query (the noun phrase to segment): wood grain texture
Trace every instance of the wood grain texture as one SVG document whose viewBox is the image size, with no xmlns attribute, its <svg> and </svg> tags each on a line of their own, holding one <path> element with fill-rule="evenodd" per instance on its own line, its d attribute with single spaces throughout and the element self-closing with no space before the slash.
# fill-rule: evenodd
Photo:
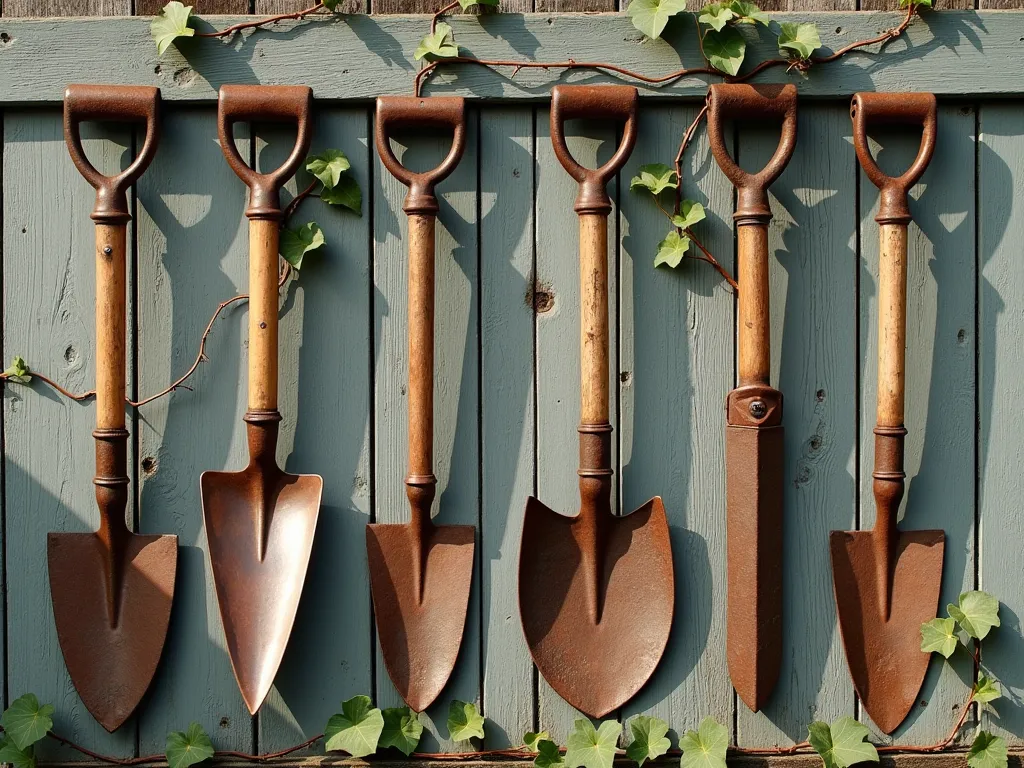
<svg viewBox="0 0 1024 768">
<path fill-rule="evenodd" d="M 166 648 L 140 721 L 139 746 L 145 754 L 164 751 L 167 731 L 182 729 L 184 719 L 199 721 L 219 749 L 253 750 L 252 722 L 237 687 L 227 652 L 208 556 L 199 485 L 202 471 L 244 468 L 248 460 L 242 417 L 246 404 L 246 310 L 243 304 L 227 309 L 213 328 L 206 350 L 209 359 L 189 382 L 192 391 L 181 390 L 141 408 L 139 435 L 142 525 L 143 532 L 175 533 L 179 538 L 178 574 Z M 139 323 L 139 391 L 149 395 L 162 389 L 192 365 L 202 332 L 218 303 L 248 289 L 248 225 L 243 216 L 246 189 L 228 166 L 218 145 L 214 112 L 166 112 L 158 153 L 139 185 L 138 228 L 138 270 L 141 300 Z M 243 125 L 235 127 L 243 157 L 249 156 Z"/>
<path fill-rule="evenodd" d="M 255 0 L 254 13 L 258 16 L 269 16 L 273 15 L 291 13 L 312 7 L 317 0 Z M 368 12 L 367 0 L 341 0 L 335 8 L 338 13 L 352 14 Z"/>
<path fill-rule="evenodd" d="M 524 732 L 538 728 L 534 720 L 535 672 L 520 627 L 518 600 L 518 559 L 524 511 L 523 500 L 534 492 L 535 463 L 534 338 L 534 306 L 545 307 L 546 294 L 534 294 L 534 136 L 533 109 L 482 109 L 480 121 L 480 221 L 482 502 L 481 540 L 482 544 L 483 714 L 488 718 L 486 748 L 498 748 L 520 745 Z"/>
<path fill-rule="evenodd" d="M 783 661 L 778 683 L 767 705 L 757 715 L 737 701 L 737 742 L 742 746 L 789 744 L 806 740 L 808 722 L 817 718 L 828 722 L 853 712 L 854 699 L 839 636 L 832 589 L 832 573 L 827 543 L 829 531 L 854 528 L 857 487 L 855 482 L 857 370 L 856 283 L 857 278 L 855 161 L 847 106 L 803 104 L 799 109 L 798 141 L 788 168 L 769 189 L 773 218 L 769 231 L 771 313 L 772 383 L 784 394 L 785 462 L 783 581 Z M 778 142 L 778 128 L 744 129 L 739 138 L 739 162 L 751 172 L 768 162 Z"/>
<path fill-rule="evenodd" d="M 174 47 L 158 59 L 147 19 L 4 21 L 0 29 L 11 40 L 0 48 L 0 103 L 59 102 L 66 82 L 136 83 L 161 86 L 164 100 L 213 101 L 220 83 L 287 83 L 311 85 L 317 99 L 368 99 L 387 94 L 409 94 L 417 67 L 412 55 L 423 35 L 425 16 L 376 17 L 359 15 L 281 24 L 275 31 L 253 35 L 233 45 L 199 38 L 184 42 L 185 56 Z M 799 78 L 778 67 L 763 73 L 758 82 L 796 82 L 802 97 L 846 97 L 859 90 L 921 90 L 944 94 L 1009 95 L 1024 92 L 1024 76 L 1018 63 L 1024 27 L 1024 13 L 948 12 L 911 25 L 907 39 L 891 43 L 882 58 L 867 54 L 850 55 Z M 703 64 L 693 43 L 692 20 L 685 18 L 667 40 L 623 46 L 623 40 L 639 41 L 638 33 L 625 15 L 492 14 L 478 18 L 456 16 L 449 19 L 460 46 L 477 57 L 522 60 L 606 60 L 612 50 L 621 65 L 657 75 Z M 611 82 L 613 78 L 588 72 L 520 71 L 513 80 L 510 70 L 495 72 L 473 65 L 452 65 L 428 81 L 427 92 L 486 98 L 546 98 L 553 82 Z M 827 51 L 899 25 L 899 13 L 802 14 L 777 14 L 777 21 L 816 22 Z M 688 78 L 660 89 L 642 89 L 646 96 L 705 98 L 706 78 Z M 753 37 L 747 47 L 748 61 L 777 57 L 776 36 L 761 26 L 744 30 Z M 234 17 L 215 17 L 218 28 L 239 20 Z M 322 65 L 324 61 L 345 61 L 343 68 Z"/>
<path fill-rule="evenodd" d="M 194 14 L 202 16 L 216 14 L 230 14 L 235 15 L 248 13 L 251 7 L 250 0 L 190 0 Z M 151 16 L 159 14 L 167 0 L 134 0 L 134 16 Z"/>
<path fill-rule="evenodd" d="M 908 238 L 907 334 L 905 423 L 909 432 L 905 442 L 906 495 L 901 530 L 943 529 L 947 537 L 939 611 L 974 584 L 975 562 L 974 520 L 975 500 L 974 448 L 963 436 L 973 432 L 975 423 L 975 373 L 974 294 L 964 287 L 975 285 L 975 116 L 972 108 L 946 104 L 938 110 L 937 154 L 910 197 L 913 219 Z M 860 181 L 861 252 L 860 297 L 861 410 L 860 437 L 860 523 L 863 530 L 874 524 L 875 508 L 871 487 L 874 446 L 874 406 L 876 400 L 879 227 L 873 218 L 877 211 L 878 191 L 862 173 Z M 932 743 L 947 736 L 968 693 L 962 681 L 970 675 L 970 661 L 963 655 L 946 664 L 934 660 L 920 693 L 920 704 L 891 739 L 896 743 Z M 919 133 L 906 131 L 876 133 L 882 149 L 875 154 L 883 171 L 896 176 L 909 166 L 918 151 Z M 876 740 L 886 741 L 869 722 Z"/>
<path fill-rule="evenodd" d="M 1024 401 L 1024 343 L 1024 319 L 1018 309 L 1024 305 L 1024 282 L 1020 266 L 1020 245 L 1024 240 L 1024 137 L 1020 124 L 1021 102 L 983 105 L 980 114 L 980 141 L 978 146 L 979 210 L 977 313 L 978 353 L 977 390 L 979 420 L 977 441 L 979 524 L 978 587 L 999 597 L 1001 625 L 984 642 L 984 662 L 999 678 L 1005 695 L 998 708 L 999 718 L 986 713 L 983 725 L 1014 744 L 1021 744 L 1024 733 L 1024 672 L 1020 665 L 1024 644 L 1021 632 L 1021 617 L 1024 613 L 1024 592 L 1019 565 L 1019 543 L 1024 537 L 1024 522 L 1017 499 L 1024 495 L 1024 479 L 1020 467 L 1020 446 L 1024 423 L 1020 403 Z"/>
<path fill-rule="evenodd" d="M 370 324 L 370 151 L 368 145 L 369 114 L 365 108 L 325 108 L 318 111 L 310 154 L 332 147 L 344 151 L 352 165 L 350 170 L 363 192 L 362 216 L 309 199 L 298 209 L 291 226 L 315 220 L 324 232 L 327 247 L 306 257 L 300 276 L 291 282 L 283 300 L 280 331 L 281 409 L 284 416 L 280 453 L 287 471 L 320 474 L 325 481 L 314 546 L 294 629 L 274 686 L 258 717 L 260 751 L 279 750 L 319 734 L 342 700 L 373 691 L 372 669 L 373 641 L 364 529 L 371 509 L 370 424 L 371 403 L 370 366 L 374 334 Z M 261 129 L 258 162 L 261 168 L 276 167 L 291 150 L 295 131 Z M 285 187 L 292 194 L 306 187 L 313 178 L 302 169 Z"/>
<path fill-rule="evenodd" d="M 2 9 L 4 17 L 31 17 L 35 18 L 54 17 L 113 16 L 130 16 L 132 12 L 131 0 L 4 0 Z"/>
<path fill-rule="evenodd" d="M 47 577 L 46 536 L 48 531 L 81 532 L 97 530 L 99 519 L 93 487 L 95 403 L 70 403 L 46 387 L 4 386 L 7 575 L 7 683 L 12 699 L 30 691 L 56 706 L 55 728 L 110 755 L 131 756 L 136 748 L 134 720 L 111 736 L 89 715 L 70 681 L 57 640 Z M 93 388 L 95 381 L 95 302 L 94 263 L 95 227 L 90 217 L 96 194 L 71 163 L 64 143 L 61 113 L 49 110 L 29 113 L 4 112 L 3 245 L 4 262 L 5 358 L 18 354 L 74 392 Z M 115 172 L 130 160 L 131 135 L 126 130 L 93 132 L 82 126 L 86 155 L 102 173 Z M 42 760 L 67 759 L 75 754 L 44 741 L 37 753 Z M 131 521 L 134 505 L 130 502 L 126 517 Z"/>
<path fill-rule="evenodd" d="M 623 719 L 639 713 L 660 717 L 671 725 L 673 742 L 708 715 L 725 724 L 733 721 L 733 694 L 726 670 L 724 597 L 725 593 L 724 440 L 724 397 L 733 386 L 734 300 L 722 278 L 709 265 L 686 258 L 676 270 L 652 267 L 658 244 L 672 227 L 646 193 L 628 191 L 628 182 L 643 164 L 672 161 L 684 132 L 697 113 L 696 106 L 656 106 L 640 109 L 638 145 L 620 175 L 619 349 L 618 386 L 622 509 L 631 511 L 656 494 L 662 496 L 670 528 L 676 585 L 674 623 L 667 650 L 651 680 L 623 710 Z M 699 132 L 684 160 L 683 195 L 704 205 L 708 218 L 695 228 L 701 240 L 730 272 L 733 267 L 733 189 L 711 157 L 704 131 Z M 665 192 L 662 204 L 671 205 L 671 192 Z"/>
<path fill-rule="evenodd" d="M 436 227 L 436 289 L 434 391 L 434 472 L 438 479 L 435 524 L 478 524 L 480 516 L 479 456 L 479 282 L 477 164 L 477 113 L 468 110 L 466 149 L 456 171 L 436 189 L 441 208 Z M 407 469 L 407 355 L 406 342 L 408 249 L 406 216 L 401 208 L 407 189 L 389 173 L 377 159 L 374 165 L 373 253 L 375 346 L 375 436 L 374 453 L 376 485 L 375 523 L 409 522 L 404 480 Z M 475 570 L 461 651 L 450 681 L 434 705 L 420 716 L 425 728 L 419 748 L 426 751 L 457 751 L 461 745 L 447 738 L 446 723 L 449 701 L 458 699 L 479 704 L 481 676 L 479 570 Z M 400 134 L 393 142 L 403 163 L 416 170 L 434 168 L 446 155 L 451 145 L 450 132 L 440 135 L 420 130 L 416 135 Z M 376 652 L 376 704 L 383 707 L 403 706 L 387 674 L 378 646 Z"/>
</svg>

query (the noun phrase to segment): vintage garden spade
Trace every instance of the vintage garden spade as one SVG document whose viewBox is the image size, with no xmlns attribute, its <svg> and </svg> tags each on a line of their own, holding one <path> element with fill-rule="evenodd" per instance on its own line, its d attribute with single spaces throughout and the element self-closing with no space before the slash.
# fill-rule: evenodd
<svg viewBox="0 0 1024 768">
<path fill-rule="evenodd" d="M 937 121 L 935 96 L 923 93 L 855 94 L 851 108 L 856 155 L 866 175 L 880 190 L 880 205 L 876 220 L 880 224 L 877 418 L 873 482 L 876 511 L 875 527 L 869 531 L 833 531 L 830 538 L 835 594 L 841 632 L 851 676 L 868 715 L 884 733 L 893 733 L 915 704 L 931 655 L 920 652 L 920 626 L 935 617 L 940 593 L 945 536 L 942 530 L 903 532 L 897 526 L 898 511 L 904 492 L 904 412 L 908 227 L 911 217 L 906 194 L 926 170 L 934 149 Z M 884 175 L 870 154 L 866 134 L 868 123 L 907 124 L 924 128 L 918 156 L 908 171 L 896 178 Z"/>
<path fill-rule="evenodd" d="M 409 189 L 402 208 L 408 216 L 408 331 L 409 377 L 408 385 L 409 473 L 404 482 L 412 516 L 408 524 L 369 524 L 366 532 L 372 599 L 382 653 L 391 681 L 410 708 L 419 713 L 428 707 L 443 689 L 456 662 L 465 625 L 474 562 L 475 530 L 473 526 L 436 526 L 430 517 L 437 481 L 433 473 L 434 317 L 435 291 L 435 223 L 439 208 L 433 189 L 457 167 L 464 149 L 466 128 L 463 98 L 382 97 L 377 100 L 375 143 L 386 169 Z M 401 128 L 441 127 L 454 129 L 452 146 L 445 160 L 431 172 L 415 173 L 401 165 L 390 145 L 391 130 Z"/>
<path fill-rule="evenodd" d="M 552 92 L 550 130 L 554 152 L 565 169 L 580 185 L 574 209 L 579 214 L 581 310 L 581 403 L 579 483 L 581 503 L 577 517 L 559 515 L 532 496 L 527 503 L 520 547 L 519 576 L 520 614 L 526 640 L 537 668 L 555 691 L 573 706 L 592 717 L 602 717 L 627 701 L 643 686 L 657 667 L 669 637 L 674 607 L 673 561 L 667 521 L 661 498 L 655 497 L 627 516 L 614 517 L 610 504 L 612 477 L 609 411 L 609 331 L 607 269 L 607 224 L 612 205 L 604 187 L 630 156 L 637 135 L 637 90 L 630 86 L 556 86 Z M 565 142 L 564 121 L 577 118 L 622 120 L 626 125 L 615 155 L 597 171 L 581 167 L 572 157 Z"/>
<path fill-rule="evenodd" d="M 795 86 L 754 86 L 743 84 L 716 84 L 708 89 L 708 139 L 717 163 L 737 189 L 737 207 L 734 216 L 738 245 L 738 292 L 737 308 L 738 386 L 729 393 L 725 404 L 727 517 L 727 661 L 733 686 L 746 705 L 755 713 L 766 703 L 779 677 L 783 644 L 782 594 L 783 584 L 782 551 L 784 465 L 783 395 L 770 385 L 770 343 L 768 226 L 772 217 L 767 190 L 787 166 L 795 146 L 797 129 L 797 96 Z M 723 122 L 731 118 L 746 124 L 772 122 L 781 124 L 780 142 L 768 164 L 756 174 L 746 172 L 731 159 L 724 139 Z"/>
<path fill-rule="evenodd" d="M 230 167 L 250 188 L 248 209 L 250 250 L 248 346 L 248 408 L 245 415 L 250 461 L 240 472 L 204 472 L 201 477 L 201 493 L 213 575 L 231 663 L 244 700 L 251 714 L 258 710 L 271 687 L 291 633 L 307 569 L 319 511 L 323 481 L 318 475 L 291 475 L 278 468 L 276 453 L 280 415 L 278 408 L 278 245 L 282 212 L 278 192 L 308 151 L 311 129 L 311 90 L 304 86 L 251 86 L 227 85 L 220 88 L 218 116 L 219 142 Z M 233 124 L 238 121 L 296 122 L 297 136 L 293 151 L 278 170 L 264 174 L 255 172 L 239 156 L 233 138 Z"/>
<path fill-rule="evenodd" d="M 154 676 L 166 638 L 176 577 L 177 537 L 172 535 L 140 535 L 131 532 L 125 521 L 129 485 L 125 420 L 126 342 L 126 231 L 130 216 L 127 191 L 149 165 L 158 144 L 159 89 L 151 87 L 69 85 L 64 99 L 64 126 L 66 142 L 75 166 L 98 192 L 92 218 L 96 223 L 96 429 L 93 433 L 96 446 L 95 492 L 100 514 L 100 529 L 94 533 L 49 533 L 47 545 L 50 588 L 58 638 L 70 676 L 88 710 L 105 729 L 112 732 L 124 723 L 136 708 Z M 136 159 L 124 172 L 110 178 L 99 173 L 85 157 L 79 130 L 81 120 L 145 122 L 146 136 Z"/>
</svg>

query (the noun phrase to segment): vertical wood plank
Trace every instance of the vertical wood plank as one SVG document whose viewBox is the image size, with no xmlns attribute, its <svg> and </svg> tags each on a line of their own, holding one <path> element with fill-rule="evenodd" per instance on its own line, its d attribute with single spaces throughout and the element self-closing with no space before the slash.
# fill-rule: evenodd
<svg viewBox="0 0 1024 768">
<path fill-rule="evenodd" d="M 229 661 L 209 561 L 198 476 L 205 470 L 241 469 L 248 461 L 242 418 L 245 407 L 245 305 L 241 303 L 226 310 L 214 326 L 205 351 L 209 360 L 201 365 L 188 386 L 140 409 L 141 518 L 143 530 L 179 535 L 178 571 L 170 629 L 162 661 L 140 720 L 139 749 L 146 754 L 163 752 L 167 731 L 184 729 L 193 719 L 203 725 L 218 749 L 253 750 L 252 721 L 239 693 Z M 247 227 L 243 214 L 246 198 L 245 188 L 227 165 L 217 142 L 214 109 L 165 111 L 159 151 L 139 186 L 139 282 L 141 287 L 139 391 L 145 395 L 161 390 L 192 365 L 204 329 L 218 303 L 248 290 Z M 248 141 L 240 146 L 245 158 Z"/>
<path fill-rule="evenodd" d="M 786 170 L 770 188 L 773 220 L 769 230 L 772 367 L 772 382 L 784 394 L 785 460 L 783 573 L 783 658 L 778 683 L 766 706 L 756 715 L 737 699 L 737 741 L 741 746 L 762 747 L 805 741 L 809 722 L 853 714 L 854 696 L 842 649 L 833 596 L 828 532 L 855 528 L 857 487 L 855 482 L 857 349 L 856 298 L 857 271 L 855 158 L 851 142 L 851 126 L 847 105 L 823 106 L 804 104 L 800 110 L 797 148 Z M 741 131 L 738 149 L 743 167 L 752 172 L 763 167 L 774 153 L 780 136 L 777 128 Z"/>
<path fill-rule="evenodd" d="M 311 7 L 316 0 L 255 0 L 255 15 L 260 16 L 266 16 L 291 13 Z M 356 13 L 367 13 L 368 9 L 366 0 L 342 0 L 336 7 L 336 12 L 349 14 Z"/>
<path fill-rule="evenodd" d="M 718 610 L 725 592 L 724 443 L 722 403 L 732 385 L 733 296 L 721 277 L 707 264 L 686 259 L 677 269 L 652 266 L 659 244 L 672 228 L 646 192 L 629 192 L 628 183 L 642 165 L 658 162 L 671 164 L 682 136 L 699 107 L 658 107 L 641 109 L 638 144 L 621 175 L 620 352 L 619 380 L 622 510 L 631 511 L 654 495 L 662 495 L 670 525 L 676 582 L 674 627 L 664 657 L 648 685 L 625 708 L 624 719 L 641 712 L 668 721 L 677 737 L 709 715 L 724 723 L 732 722 L 733 697 L 726 667 L 724 611 Z M 687 153 L 683 183 L 683 195 L 704 205 L 709 218 L 696 228 L 701 241 L 731 271 L 733 258 L 733 189 L 712 159 L 703 131 Z M 662 193 L 662 205 L 671 208 L 672 192 Z"/>
<path fill-rule="evenodd" d="M 482 468 L 483 486 L 482 549 L 483 641 L 483 713 L 487 718 L 487 749 L 521 745 L 523 733 L 534 728 L 534 669 L 521 631 L 517 598 L 518 560 L 525 500 L 534 490 L 534 423 L 533 360 L 534 356 L 533 229 L 534 205 L 533 108 L 486 110 L 481 115 L 480 139 L 481 251 Z"/>
<path fill-rule="evenodd" d="M 476 110 L 467 110 L 466 150 L 457 169 L 437 189 L 440 210 L 436 231 L 436 258 L 434 471 L 438 480 L 435 523 L 478 525 L 480 508 L 479 459 L 479 395 L 477 130 L 478 118 Z M 375 362 L 375 433 L 376 523 L 407 523 L 410 517 L 404 482 L 407 471 L 407 247 L 407 219 L 401 207 L 407 191 L 377 159 L 374 174 L 374 314 L 378 329 Z M 466 748 L 448 739 L 446 723 L 449 702 L 454 699 L 479 703 L 481 679 L 479 569 L 475 568 L 461 650 L 452 676 L 435 704 L 420 716 L 425 727 L 420 751 L 452 751 Z M 450 134 L 438 136 L 420 130 L 415 137 L 403 133 L 393 143 L 400 159 L 412 169 L 431 169 L 441 162 L 451 146 Z M 383 707 L 404 706 L 388 676 L 378 645 L 376 652 L 377 705 Z"/>
<path fill-rule="evenodd" d="M 190 0 L 194 13 L 201 16 L 216 14 L 244 14 L 249 12 L 250 6 L 248 0 Z M 150 16 L 159 14 L 167 0 L 135 0 L 134 14 L 140 16 Z"/>
<path fill-rule="evenodd" d="M 1020 663 L 1024 649 L 1020 618 L 1024 611 L 1024 588 L 1020 576 L 1020 543 L 1024 537 L 1024 522 L 1019 503 L 1024 493 L 1020 462 L 1020 447 L 1024 424 L 1020 403 L 1024 400 L 1024 386 L 1020 373 L 1024 368 L 1024 317 L 1019 310 L 1024 304 L 1024 274 L 1021 269 L 1020 246 L 1024 239 L 1024 136 L 1020 119 L 1021 101 L 984 105 L 981 110 L 978 167 L 979 274 L 977 327 L 979 338 L 977 389 L 979 412 L 978 454 L 980 551 L 979 556 L 979 588 L 989 591 L 1001 601 L 1001 623 L 984 642 L 983 661 L 1003 685 L 1003 697 L 995 704 L 1000 716 L 984 715 L 984 727 L 1005 738 L 1012 745 L 1021 745 L 1024 731 L 1024 675 Z"/>
<path fill-rule="evenodd" d="M 974 446 L 963 438 L 975 428 L 975 296 L 965 286 L 975 285 L 975 118 L 973 108 L 944 104 L 939 111 L 936 156 L 910 197 L 913 218 L 908 244 L 907 345 L 906 368 L 906 462 L 907 486 L 901 530 L 942 529 L 947 533 L 939 612 L 975 583 L 974 527 L 975 491 Z M 877 381 L 877 287 L 879 238 L 877 222 L 878 191 L 861 171 L 860 190 L 862 270 L 860 280 L 861 413 L 860 490 L 861 528 L 870 528 L 876 520 L 872 484 Z M 893 736 L 895 743 L 933 743 L 947 736 L 968 694 L 962 681 L 970 677 L 970 662 L 960 654 L 947 664 L 935 658 L 920 693 L 920 703 Z M 896 176 L 910 165 L 919 147 L 917 135 L 878 133 L 883 148 L 877 156 L 882 170 Z"/>
<path fill-rule="evenodd" d="M 4 596 L 0 603 L 0 647 L 3 653 L 3 660 L 0 664 L 0 702 L 5 708 L 9 702 L 7 683 L 7 597 L 8 591 L 6 541 L 6 516 L 7 512 L 5 488 L 5 474 L 6 392 L 3 390 L 0 408 L 0 595 Z M 5 232 L 11 225 L 5 221 L 4 194 L 4 177 L 5 139 L 4 110 L 0 107 L 0 354 L 9 354 L 4 342 L 5 323 L 4 319 L 7 313 L 5 298 L 3 265 L 4 259 Z M 2 2 L 0 2 L 0 15 L 2 15 Z M 6 390 L 6 385 L 1 389 Z"/>
<path fill-rule="evenodd" d="M 126 16 L 132 13 L 131 0 L 4 0 L 3 13 L 4 17 L 50 17 L 73 16 Z"/>
<path fill-rule="evenodd" d="M 131 756 L 135 747 L 135 726 L 130 722 L 112 736 L 94 721 L 80 700 L 69 678 L 57 640 L 49 591 L 46 550 L 47 532 L 95 531 L 99 521 L 92 482 L 95 468 L 91 432 L 95 425 L 94 404 L 70 402 L 43 385 L 28 386 L 4 386 L 7 578 L 8 688 L 11 700 L 29 691 L 56 707 L 55 730 L 110 755 Z M 4 116 L 3 236 L 5 329 L 4 359 L 18 354 L 72 391 L 92 389 L 95 380 L 94 339 L 94 225 L 90 218 L 96 194 L 71 163 L 64 143 L 61 112 L 48 110 L 29 112 L 7 111 Z M 87 132 L 83 126 L 86 154 L 100 171 L 108 174 L 128 165 L 132 137 L 127 131 Z M 37 749 L 41 760 L 78 759 L 77 754 L 43 741 Z M 133 384 L 131 354 L 128 365 L 128 388 Z M 129 304 L 129 351 L 133 347 Z M 135 504 L 129 503 L 128 520 Z"/>
<path fill-rule="evenodd" d="M 300 276 L 290 281 L 283 300 L 280 333 L 280 408 L 284 417 L 279 453 L 287 472 L 320 474 L 324 479 L 324 491 L 311 558 L 299 611 L 276 683 L 258 717 L 260 752 L 271 752 L 291 746 L 322 732 L 331 714 L 340 711 L 340 702 L 353 696 L 372 693 L 372 640 L 365 532 L 370 510 L 369 441 L 371 336 L 369 308 L 370 231 L 365 201 L 362 217 L 312 199 L 303 203 L 290 222 L 292 229 L 307 221 L 317 221 L 326 237 L 327 247 L 306 257 Z M 318 113 L 310 155 L 331 147 L 345 152 L 352 165 L 349 171 L 366 194 L 369 190 L 368 112 L 364 109 L 327 109 Z M 262 170 L 278 168 L 293 148 L 294 130 L 260 131 L 260 138 L 270 141 L 257 158 Z M 287 185 L 290 192 L 305 188 L 313 177 L 303 171 Z"/>
<path fill-rule="evenodd" d="M 578 427 L 580 419 L 580 351 L 579 222 L 573 207 L 579 186 L 557 161 L 551 144 L 549 110 L 537 109 L 535 122 L 537 169 L 536 192 L 536 290 L 549 294 L 545 309 L 538 312 L 536 324 L 537 430 L 537 491 L 540 500 L 552 510 L 572 517 L 580 508 L 578 484 Z M 608 160 L 618 146 L 614 124 L 567 121 L 566 126 L 567 145 L 579 164 L 595 169 Z M 609 342 L 609 365 L 610 391 L 615 393 L 618 367 L 617 290 L 618 279 L 617 208 L 609 216 L 608 238 Z M 539 684 L 539 727 L 548 731 L 562 745 L 575 719 L 584 716 L 568 704 L 541 678 Z M 618 467 L 618 438 L 612 433 L 612 467 Z M 618 403 L 610 403 L 610 420 L 614 429 L 618 427 Z M 617 180 L 607 186 L 614 206 L 617 198 Z M 612 492 L 612 510 L 618 512 L 618 493 Z"/>
</svg>

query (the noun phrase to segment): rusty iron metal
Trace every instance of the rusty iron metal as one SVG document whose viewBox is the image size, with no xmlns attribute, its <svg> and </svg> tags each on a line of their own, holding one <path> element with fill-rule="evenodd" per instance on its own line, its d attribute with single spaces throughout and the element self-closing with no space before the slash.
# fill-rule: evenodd
<svg viewBox="0 0 1024 768">
<path fill-rule="evenodd" d="M 220 144 L 229 165 L 250 189 L 247 213 L 250 223 L 249 394 L 245 420 L 250 463 L 240 472 L 208 471 L 201 475 L 202 502 L 214 582 L 232 667 L 243 698 L 251 714 L 259 709 L 271 687 L 291 633 L 308 566 L 320 505 L 323 482 L 321 476 L 289 474 L 278 467 L 276 453 L 281 415 L 277 407 L 278 235 L 282 215 L 279 190 L 308 152 L 311 132 L 312 90 L 303 86 L 222 86 L 219 96 L 218 129 Z M 296 123 L 297 135 L 293 152 L 277 170 L 266 174 L 254 171 L 239 156 L 233 138 L 233 124 L 239 121 Z"/>
<path fill-rule="evenodd" d="M 898 510 L 905 491 L 904 440 L 907 431 L 903 425 L 906 306 L 906 234 L 911 218 L 906 194 L 926 169 L 934 149 L 936 134 L 936 98 L 931 94 L 895 93 L 891 94 L 858 93 L 850 106 L 856 155 L 867 176 L 880 189 L 880 205 L 877 217 L 882 237 L 879 276 L 879 396 L 873 480 L 877 519 L 871 531 L 833 531 L 830 536 L 834 591 L 842 638 L 852 679 L 868 715 L 884 733 L 893 733 L 915 704 L 931 656 L 920 652 L 920 625 L 936 616 L 940 594 L 945 538 L 943 530 L 899 531 Z M 919 154 L 909 169 L 899 177 L 888 177 L 877 167 L 867 143 L 868 124 L 908 125 L 923 128 Z"/>
<path fill-rule="evenodd" d="M 94 481 L 101 524 L 95 533 L 48 533 L 47 552 L 50 588 L 58 639 L 71 679 L 90 713 L 109 732 L 117 730 L 132 714 L 148 688 L 160 660 L 169 624 L 177 565 L 177 537 L 172 535 L 138 535 L 125 525 L 129 486 L 124 408 L 125 387 L 125 271 L 126 227 L 131 218 L 126 192 L 151 163 L 159 137 L 159 90 L 151 87 L 69 85 L 64 99 L 64 128 L 67 145 L 75 166 L 96 190 L 96 204 L 91 217 L 96 223 L 97 295 L 97 386 L 96 473 Z M 122 173 L 109 177 L 98 172 L 84 155 L 78 124 L 85 120 L 145 123 L 145 139 L 135 161 Z"/>
<path fill-rule="evenodd" d="M 708 137 L 716 161 L 737 190 L 737 209 L 734 215 L 738 241 L 738 385 L 726 398 L 727 567 L 727 658 L 732 684 L 745 704 L 755 713 L 768 701 L 780 673 L 783 642 L 783 497 L 784 467 L 783 394 L 770 385 L 770 328 L 768 274 L 768 225 L 772 217 L 767 190 L 785 168 L 794 150 L 797 130 L 797 99 L 795 86 L 756 86 L 741 84 L 718 84 L 710 86 L 708 98 Z M 728 118 L 750 123 L 781 123 L 780 143 L 767 165 L 756 174 L 745 172 L 733 161 L 725 144 L 723 124 Z"/>
<path fill-rule="evenodd" d="M 581 297 L 581 404 L 579 482 L 581 504 L 577 517 L 561 516 L 533 496 L 527 500 L 520 548 L 518 584 L 521 623 L 532 658 L 544 678 L 563 699 L 589 716 L 602 717 L 632 698 L 650 678 L 662 657 L 670 633 L 674 606 L 674 572 L 668 524 L 661 498 L 656 496 L 623 518 L 613 515 L 610 501 L 612 477 L 608 371 L 607 219 L 612 207 L 605 186 L 630 156 L 637 136 L 637 90 L 629 86 L 556 86 L 552 92 L 550 130 L 555 154 L 568 173 L 580 184 L 574 208 L 580 217 Z M 598 170 L 584 168 L 574 160 L 565 142 L 564 121 L 576 118 L 614 120 L 625 123 L 621 144 L 611 159 Z"/>
<path fill-rule="evenodd" d="M 408 331 L 409 371 L 408 394 L 409 443 L 409 470 L 405 482 L 411 517 L 409 523 L 367 525 L 366 536 L 372 597 L 378 637 L 387 672 L 399 694 L 414 711 L 421 712 L 435 700 L 447 682 L 456 663 L 465 625 L 474 564 L 475 534 L 474 526 L 436 526 L 430 517 L 437 481 L 433 473 L 435 246 L 435 223 L 439 207 L 434 188 L 456 168 L 464 152 L 466 129 L 464 100 L 451 97 L 382 97 L 377 100 L 375 142 L 380 159 L 391 174 L 409 188 L 403 206 L 409 222 Z M 403 166 L 390 147 L 391 131 L 402 128 L 419 129 L 425 126 L 453 129 L 451 149 L 438 168 L 416 174 Z"/>
</svg>

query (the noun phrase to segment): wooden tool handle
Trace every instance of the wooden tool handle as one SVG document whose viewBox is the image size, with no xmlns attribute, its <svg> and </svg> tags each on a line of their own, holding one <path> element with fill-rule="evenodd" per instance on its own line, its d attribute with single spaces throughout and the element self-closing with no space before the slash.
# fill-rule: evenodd
<svg viewBox="0 0 1024 768">
<path fill-rule="evenodd" d="M 435 216 L 426 214 L 409 215 L 408 328 L 408 361 L 409 475 L 414 476 L 433 476 L 434 354 L 435 252 Z"/>
<path fill-rule="evenodd" d="M 883 427 L 902 427 L 904 423 L 907 276 L 907 224 L 881 224 L 880 229 L 878 345 L 877 425 Z"/>
<path fill-rule="evenodd" d="M 752 222 L 738 227 L 738 325 L 738 379 L 741 386 L 755 384 L 768 386 L 770 377 L 770 305 L 768 275 L 768 222 Z"/>
<path fill-rule="evenodd" d="M 607 214 L 581 214 L 579 220 L 580 242 L 580 290 L 581 312 L 580 340 L 581 360 L 581 422 L 588 425 L 608 423 L 609 419 L 609 337 L 607 263 Z"/>
<path fill-rule="evenodd" d="M 126 224 L 97 224 L 96 229 L 96 387 L 97 429 L 125 429 L 126 335 Z"/>
<path fill-rule="evenodd" d="M 256 218 L 249 221 L 250 254 L 249 297 L 249 322 L 248 407 L 250 411 L 275 411 L 278 406 L 278 258 L 279 224 L 276 220 Z"/>
</svg>

